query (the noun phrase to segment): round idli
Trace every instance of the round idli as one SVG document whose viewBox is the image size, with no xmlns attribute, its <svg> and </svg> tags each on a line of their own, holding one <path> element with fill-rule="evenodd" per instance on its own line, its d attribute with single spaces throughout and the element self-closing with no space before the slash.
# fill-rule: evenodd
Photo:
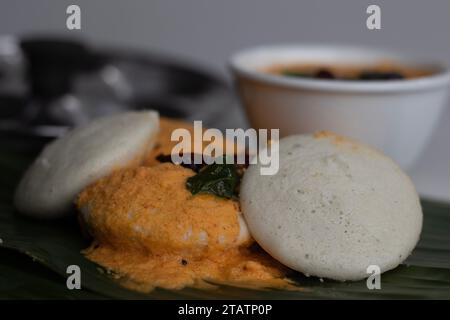
<svg viewBox="0 0 450 320">
<path fill-rule="evenodd" d="M 38 217 L 49 218 L 62 216 L 69 212 L 77 195 L 81 190 L 94 181 L 108 174 L 114 169 L 140 163 L 148 152 L 153 148 L 159 129 L 159 114 L 154 111 L 143 111 L 141 112 L 127 112 L 101 118 L 93 121 L 87 125 L 73 129 L 61 138 L 55 140 L 46 146 L 27 171 L 16 189 L 14 201 L 16 209 L 22 213 Z"/>
<path fill-rule="evenodd" d="M 251 165 L 245 173 L 240 189 L 241 208 L 252 236 L 267 252 L 286 266 L 309 275 L 337 280 L 359 280 L 370 276 L 366 269 L 372 265 L 378 266 L 382 272 L 395 268 L 408 257 L 419 240 L 423 217 L 419 198 L 412 182 L 394 161 L 370 147 L 330 133 L 323 132 L 313 135 L 296 135 L 281 139 L 279 143 L 280 170 L 273 176 L 260 175 L 260 164 Z"/>
</svg>

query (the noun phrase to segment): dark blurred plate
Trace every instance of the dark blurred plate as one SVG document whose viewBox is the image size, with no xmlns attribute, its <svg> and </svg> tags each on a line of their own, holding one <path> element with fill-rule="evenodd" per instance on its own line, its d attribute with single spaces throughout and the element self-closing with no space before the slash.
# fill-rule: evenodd
<svg viewBox="0 0 450 320">
<path fill-rule="evenodd" d="M 114 48 L 94 48 L 73 40 L 49 38 L 33 38 L 20 40 L 10 37 L 0 37 L 0 143 L 12 145 L 19 149 L 34 147 L 38 149 L 47 141 L 62 134 L 69 128 L 75 125 L 80 125 L 100 116 L 130 110 L 155 109 L 163 116 L 184 119 L 188 121 L 203 120 L 205 126 L 220 128 L 242 126 L 242 120 L 232 92 L 226 82 L 216 75 L 191 63 L 187 63 L 182 60 L 159 55 Z"/>
</svg>

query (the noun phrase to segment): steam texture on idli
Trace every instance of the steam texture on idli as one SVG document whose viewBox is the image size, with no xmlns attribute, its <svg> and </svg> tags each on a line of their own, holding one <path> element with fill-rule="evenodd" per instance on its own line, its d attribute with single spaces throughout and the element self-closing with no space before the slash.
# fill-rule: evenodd
<svg viewBox="0 0 450 320">
<path fill-rule="evenodd" d="M 371 265 L 378 265 L 382 272 L 395 268 L 409 256 L 419 239 L 422 226 L 422 212 L 418 195 L 410 179 L 390 158 L 367 146 L 330 133 L 321 133 L 314 135 L 295 135 L 280 140 L 280 168 L 277 174 L 272 176 L 260 175 L 260 164 L 251 165 L 245 174 L 241 186 L 241 206 L 251 234 L 259 244 L 275 258 L 291 268 L 309 275 L 339 280 L 358 280 L 369 276 L 366 269 Z"/>
<path fill-rule="evenodd" d="M 47 218 L 62 216 L 69 211 L 76 196 L 86 186 L 109 173 L 114 169 L 140 162 L 147 153 L 153 148 L 159 128 L 159 114 L 154 111 L 144 111 L 142 112 L 127 112 L 98 119 L 85 126 L 75 128 L 62 137 L 47 145 L 28 170 L 23 177 L 16 191 L 14 200 L 16 208 L 23 213 L 34 216 Z"/>
</svg>

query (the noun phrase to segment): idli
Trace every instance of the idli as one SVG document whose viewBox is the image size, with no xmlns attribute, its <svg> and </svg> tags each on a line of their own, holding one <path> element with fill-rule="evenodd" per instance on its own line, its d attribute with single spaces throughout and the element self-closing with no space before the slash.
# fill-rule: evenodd
<svg viewBox="0 0 450 320">
<path fill-rule="evenodd" d="M 114 169 L 140 163 L 149 151 L 153 148 L 159 129 L 159 114 L 154 111 L 144 111 L 142 112 L 127 112 L 98 119 L 85 126 L 76 128 L 46 146 L 24 175 L 17 188 L 14 201 L 16 209 L 25 214 L 46 218 L 59 217 L 69 212 L 75 198 L 79 192 L 92 182 L 108 174 Z"/>
<path fill-rule="evenodd" d="M 395 268 L 409 256 L 419 239 L 422 227 L 422 211 L 418 195 L 411 180 L 391 159 L 370 147 L 330 133 L 323 132 L 313 135 L 296 135 L 280 139 L 280 167 L 277 174 L 270 176 L 260 175 L 260 164 L 251 165 L 245 173 L 240 189 L 241 208 L 252 236 L 267 252 L 286 266 L 308 275 L 338 280 L 358 280 L 368 277 L 367 268 L 372 265 L 378 266 L 382 272 Z"/>
</svg>

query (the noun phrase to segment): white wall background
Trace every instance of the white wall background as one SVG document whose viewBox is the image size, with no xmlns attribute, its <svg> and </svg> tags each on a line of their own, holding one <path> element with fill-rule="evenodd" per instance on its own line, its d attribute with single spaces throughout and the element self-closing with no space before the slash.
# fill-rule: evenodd
<svg viewBox="0 0 450 320">
<path fill-rule="evenodd" d="M 98 44 L 115 44 L 126 47 L 152 50 L 186 58 L 205 65 L 226 75 L 225 61 L 231 53 L 243 47 L 276 42 L 332 42 L 366 44 L 401 49 L 442 59 L 450 63 L 450 0 L 253 0 L 70 0 L 0 0 L 0 34 L 30 35 L 49 32 L 69 36 L 80 36 Z M 431 197 L 450 199 L 450 108 L 447 109 L 432 140 L 421 160 L 411 173 L 420 192 Z M 65 10 L 69 4 L 78 4 L 82 11 L 82 31 L 68 31 L 65 26 Z M 365 28 L 366 9 L 369 4 L 379 4 L 382 11 L 382 31 L 370 31 Z"/>
</svg>

